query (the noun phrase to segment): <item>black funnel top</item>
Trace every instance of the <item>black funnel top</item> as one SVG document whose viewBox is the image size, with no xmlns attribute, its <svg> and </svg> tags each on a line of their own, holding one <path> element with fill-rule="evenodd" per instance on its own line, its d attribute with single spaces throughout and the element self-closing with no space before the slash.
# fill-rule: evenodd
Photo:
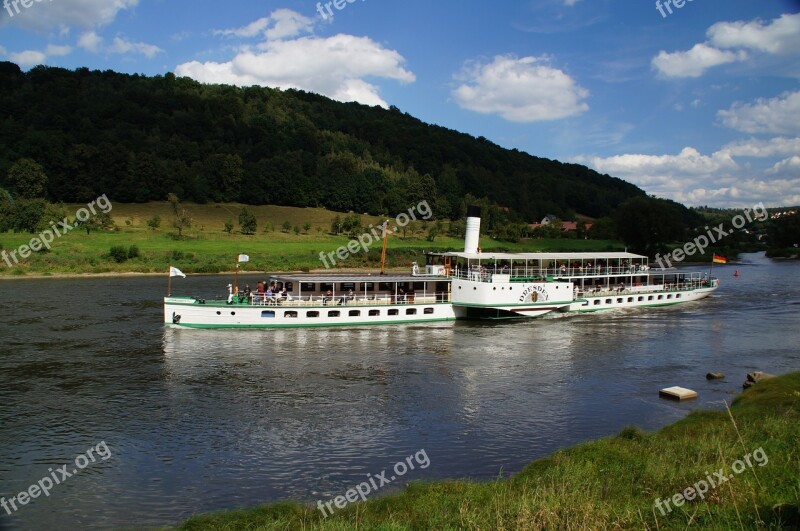
<svg viewBox="0 0 800 531">
<path fill-rule="evenodd" d="M 467 217 L 480 218 L 481 216 L 481 208 L 478 206 L 472 205 L 467 207 Z"/>
</svg>

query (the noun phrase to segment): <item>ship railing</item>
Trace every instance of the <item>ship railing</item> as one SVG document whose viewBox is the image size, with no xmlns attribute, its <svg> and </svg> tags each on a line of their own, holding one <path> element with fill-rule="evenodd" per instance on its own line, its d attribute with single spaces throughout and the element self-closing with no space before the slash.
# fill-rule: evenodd
<svg viewBox="0 0 800 531">
<path fill-rule="evenodd" d="M 250 294 L 249 304 L 255 306 L 330 306 L 367 306 L 405 304 L 441 304 L 451 302 L 450 293 L 445 292 L 427 293 L 413 292 L 415 293 L 395 294 L 349 295 L 345 294 L 323 295 L 309 295 L 282 297 L 275 296 L 269 297 L 258 294 Z"/>
<path fill-rule="evenodd" d="M 650 293 L 667 292 L 688 291 L 716 286 L 719 282 L 715 279 L 711 281 L 700 279 L 693 279 L 682 282 L 678 282 L 625 287 L 608 287 L 602 286 L 579 288 L 575 287 L 575 298 L 582 298 L 588 296 L 640 295 Z"/>
<path fill-rule="evenodd" d="M 495 275 L 501 275 L 508 276 L 511 282 L 529 282 L 544 281 L 564 278 L 620 276 L 632 276 L 649 274 L 650 269 L 646 266 L 635 265 L 624 267 L 606 267 L 602 266 L 588 267 L 571 267 L 539 268 L 527 267 L 499 268 L 487 267 L 468 269 L 455 269 L 451 271 L 451 278 L 479 282 L 491 282 Z"/>
</svg>

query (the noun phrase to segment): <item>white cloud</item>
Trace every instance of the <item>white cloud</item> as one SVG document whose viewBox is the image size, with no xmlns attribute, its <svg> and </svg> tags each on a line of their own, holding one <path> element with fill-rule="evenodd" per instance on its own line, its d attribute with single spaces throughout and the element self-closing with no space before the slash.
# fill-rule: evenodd
<svg viewBox="0 0 800 531">
<path fill-rule="evenodd" d="M 215 35 L 233 36 L 245 38 L 250 38 L 260 36 L 273 40 L 295 37 L 304 34 L 312 33 L 314 20 L 289 9 L 278 9 L 271 13 L 268 17 L 264 17 L 242 27 L 238 28 L 214 31 Z"/>
<path fill-rule="evenodd" d="M 457 79 L 465 82 L 453 91 L 453 96 L 460 107 L 486 114 L 498 114 L 508 121 L 519 122 L 530 122 L 555 120 L 580 114 L 590 108 L 583 100 L 590 95 L 587 90 L 579 86 L 572 77 L 558 69 L 551 67 L 546 57 L 531 57 L 497 56 L 488 64 L 473 63 L 466 65 Z"/>
<path fill-rule="evenodd" d="M 765 23 L 759 20 L 748 22 L 741 21 L 733 22 L 722 22 L 715 24 L 708 29 L 707 34 L 709 39 L 715 46 L 723 48 L 746 48 L 772 54 L 800 53 L 800 14 L 784 14 L 769 23 Z"/>
<path fill-rule="evenodd" d="M 46 58 L 45 54 L 39 51 L 31 50 L 9 54 L 9 59 L 21 67 L 30 67 L 43 64 Z"/>
<path fill-rule="evenodd" d="M 782 175 L 787 174 L 796 175 L 800 175 L 800 155 L 796 155 L 783 160 L 775 164 L 767 173 L 772 174 L 778 174 Z"/>
<path fill-rule="evenodd" d="M 579 0 L 564 0 L 564 5 L 567 6 L 571 7 L 575 5 Z"/>
<path fill-rule="evenodd" d="M 135 8 L 140 0 L 61 0 L 42 2 L 37 1 L 27 8 L 20 8 L 20 12 L 12 17 L 6 17 L 0 18 L 0 25 L 9 24 L 36 31 L 43 32 L 56 28 L 64 29 L 74 25 L 86 29 L 106 25 L 112 22 L 120 11 Z M 4 16 L 8 12 L 3 9 Z"/>
<path fill-rule="evenodd" d="M 800 133 L 800 91 L 787 92 L 778 97 L 769 99 L 760 98 L 753 104 L 735 103 L 727 110 L 718 110 L 717 117 L 725 126 L 742 132 L 751 133 L 791 134 Z"/>
<path fill-rule="evenodd" d="M 695 45 L 690 51 L 669 53 L 662 50 L 651 62 L 652 66 L 662 75 L 666 77 L 700 77 L 707 69 L 724 64 L 745 60 L 748 55 L 744 52 L 724 51 L 702 43 Z"/>
<path fill-rule="evenodd" d="M 129 53 L 140 53 L 148 58 L 152 58 L 157 54 L 164 51 L 162 49 L 154 45 L 138 42 L 129 41 L 120 37 L 115 37 L 112 46 L 109 47 L 108 51 L 112 53 L 126 54 Z"/>
<path fill-rule="evenodd" d="M 785 137 L 775 137 L 767 140 L 761 140 L 753 138 L 730 143 L 723 147 L 721 151 L 727 151 L 732 156 L 761 158 L 792 155 L 796 153 L 800 155 L 800 137 L 791 138 Z"/>
<path fill-rule="evenodd" d="M 81 35 L 78 40 L 77 45 L 82 48 L 90 52 L 94 53 L 98 53 L 102 45 L 103 39 L 97 33 L 93 31 L 89 31 Z"/>
<path fill-rule="evenodd" d="M 247 48 L 225 63 L 193 61 L 176 66 L 175 73 L 179 76 L 187 76 L 206 83 L 225 83 L 243 86 L 256 85 L 301 89 L 319 93 L 341 101 L 356 101 L 370 105 L 389 106 L 380 96 L 378 87 L 363 80 L 367 77 L 376 77 L 408 83 L 415 81 L 415 75 L 404 68 L 405 59 L 396 51 L 387 49 L 367 37 L 340 34 L 327 38 L 307 37 L 291 40 L 276 40 L 260 43 L 256 52 Z"/>
<path fill-rule="evenodd" d="M 677 155 L 627 154 L 609 157 L 576 157 L 575 162 L 588 165 L 600 172 L 620 177 L 641 187 L 651 194 L 675 200 L 690 205 L 705 205 L 721 207 L 736 207 L 751 206 L 761 201 L 771 206 L 800 204 L 800 178 L 779 179 L 769 176 L 779 172 L 770 170 L 764 171 L 761 177 L 753 177 L 753 168 L 739 166 L 731 156 L 734 150 L 727 146 L 711 155 L 704 155 L 694 148 L 686 147 Z M 780 168 L 789 167 L 794 163 L 788 162 Z"/>
<path fill-rule="evenodd" d="M 7 52 L 5 48 L 1 46 L 0 47 L 0 55 L 6 55 Z"/>
<path fill-rule="evenodd" d="M 60 46 L 51 44 L 47 46 L 45 51 L 45 55 L 50 56 L 64 56 L 70 54 L 73 49 L 69 46 Z"/>
</svg>

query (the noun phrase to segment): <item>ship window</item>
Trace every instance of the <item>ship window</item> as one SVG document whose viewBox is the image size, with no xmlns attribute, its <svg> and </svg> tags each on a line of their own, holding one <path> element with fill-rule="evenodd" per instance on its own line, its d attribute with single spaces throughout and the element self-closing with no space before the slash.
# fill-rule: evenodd
<svg viewBox="0 0 800 531">
<path fill-rule="evenodd" d="M 370 310 L 369 312 L 369 316 L 380 316 L 380 310 Z"/>
<path fill-rule="evenodd" d="M 642 302 L 644 299 L 645 298 L 641 296 L 640 295 L 637 299 L 638 302 Z"/>
<path fill-rule="evenodd" d="M 284 284 L 283 282 L 283 287 L 285 287 L 288 292 L 292 292 L 294 291 L 293 286 L 293 282 L 285 282 Z"/>
<path fill-rule="evenodd" d="M 677 298 L 681 298 L 681 294 L 677 294 L 676 297 Z"/>
<path fill-rule="evenodd" d="M 667 297 L 667 299 L 671 299 L 673 298 L 672 294 L 669 294 Z"/>
<path fill-rule="evenodd" d="M 395 316 L 399 315 L 399 310 L 397 309 L 389 309 L 388 314 L 390 316 Z"/>
<path fill-rule="evenodd" d="M 326 282 L 328 283 L 320 283 L 320 291 L 324 292 L 329 291 L 333 291 L 334 289 L 334 283 Z"/>
<path fill-rule="evenodd" d="M 417 310 L 414 308 L 408 308 L 410 309 L 406 309 L 406 315 L 415 315 L 417 314 Z"/>
<path fill-rule="evenodd" d="M 424 314 L 433 314 L 434 312 L 434 308 L 424 308 Z"/>
<path fill-rule="evenodd" d="M 329 311 L 328 313 L 328 317 L 340 317 L 340 311 Z"/>
<path fill-rule="evenodd" d="M 361 283 L 360 286 L 360 291 L 366 291 L 371 292 L 375 291 L 375 287 L 374 283 L 370 282 L 368 283 Z"/>
<path fill-rule="evenodd" d="M 594 305 L 600 305 L 601 301 L 599 299 L 595 299 L 594 301 Z"/>
<path fill-rule="evenodd" d="M 394 292 L 394 284 L 387 282 L 380 282 L 379 284 L 379 288 L 377 288 L 381 291 L 390 291 Z"/>
<path fill-rule="evenodd" d="M 221 312 L 219 311 L 216 312 L 217 315 L 221 315 Z"/>
<path fill-rule="evenodd" d="M 235 310 L 234 312 L 233 310 L 231 313 L 232 316 L 235 316 L 236 314 Z"/>
<path fill-rule="evenodd" d="M 275 318 L 275 311 L 262 311 L 261 313 L 261 317 L 264 318 Z"/>
<path fill-rule="evenodd" d="M 347 291 L 351 290 L 355 291 L 356 287 L 356 284 L 352 282 L 344 282 L 346 283 L 341 283 L 341 290 L 343 291 Z"/>
<path fill-rule="evenodd" d="M 630 302 L 634 302 L 634 298 L 633 297 L 629 297 L 627 300 L 627 302 L 632 303 Z"/>
<path fill-rule="evenodd" d="M 319 311 L 309 311 L 306 313 L 306 317 L 311 318 L 316 318 L 320 316 Z"/>
<path fill-rule="evenodd" d="M 413 283 L 413 289 L 416 291 L 421 291 L 426 289 L 425 283 L 423 282 L 417 282 Z"/>
<path fill-rule="evenodd" d="M 613 302 L 612 299 L 606 299 L 605 302 L 607 304 L 611 304 Z"/>
<path fill-rule="evenodd" d="M 316 284 L 314 283 L 301 283 L 301 290 L 304 292 L 312 292 L 316 290 Z"/>
<path fill-rule="evenodd" d="M 654 298 L 653 296 L 648 296 L 648 301 L 652 301 Z"/>
<path fill-rule="evenodd" d="M 349 312 L 349 316 L 352 317 L 359 317 L 361 314 L 360 310 L 350 310 Z"/>
<path fill-rule="evenodd" d="M 663 299 L 663 295 L 658 295 L 658 300 L 662 300 Z"/>
<path fill-rule="evenodd" d="M 284 317 L 287 318 L 297 318 L 298 316 L 298 312 L 294 311 L 288 311 L 284 313 Z"/>
<path fill-rule="evenodd" d="M 623 298 L 617 298 L 617 303 L 623 303 Z"/>
</svg>

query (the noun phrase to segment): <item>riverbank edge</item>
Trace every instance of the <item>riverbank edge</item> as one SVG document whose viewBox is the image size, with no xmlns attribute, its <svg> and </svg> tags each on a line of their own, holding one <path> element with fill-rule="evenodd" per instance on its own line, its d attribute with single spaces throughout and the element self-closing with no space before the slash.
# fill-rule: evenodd
<svg viewBox="0 0 800 531">
<path fill-rule="evenodd" d="M 532 462 L 516 475 L 491 481 L 450 480 L 431 482 L 411 482 L 402 492 L 348 505 L 325 517 L 316 505 L 293 502 L 278 502 L 251 508 L 192 516 L 177 528 L 184 530 L 219 529 L 351 529 L 362 528 L 399 529 L 528 529 L 559 528 L 586 529 L 605 528 L 684 529 L 689 527 L 780 529 L 800 525 L 800 412 L 800 372 L 795 372 L 763 381 L 739 394 L 726 411 L 695 410 L 683 419 L 649 434 L 632 427 L 623 429 L 618 435 L 586 442 Z M 759 455 L 766 457 L 722 484 L 710 488 L 701 501 L 689 488 L 716 476 L 709 471 L 734 470 L 746 454 L 750 463 Z"/>
</svg>

